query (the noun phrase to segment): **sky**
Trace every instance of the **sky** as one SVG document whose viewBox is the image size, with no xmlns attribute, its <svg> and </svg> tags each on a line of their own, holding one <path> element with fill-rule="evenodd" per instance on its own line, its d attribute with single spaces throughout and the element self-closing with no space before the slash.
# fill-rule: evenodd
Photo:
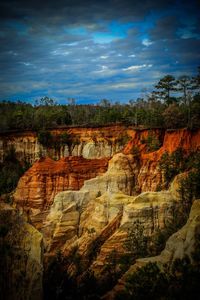
<svg viewBox="0 0 200 300">
<path fill-rule="evenodd" d="M 95 103 L 106 98 L 113 102 L 117 101 L 124 102 L 144 96 L 151 92 L 159 79 L 168 74 L 178 77 L 186 74 L 193 77 L 197 72 L 197 68 L 200 64 L 200 1 L 196 0 L 154 0 L 98 0 L 52 0 L 48 1 L 28 0 L 0 0 L 0 100 L 18 100 L 32 102 L 45 96 L 55 99 L 59 104 L 66 104 L 68 98 L 75 98 L 78 104 Z"/>
</svg>

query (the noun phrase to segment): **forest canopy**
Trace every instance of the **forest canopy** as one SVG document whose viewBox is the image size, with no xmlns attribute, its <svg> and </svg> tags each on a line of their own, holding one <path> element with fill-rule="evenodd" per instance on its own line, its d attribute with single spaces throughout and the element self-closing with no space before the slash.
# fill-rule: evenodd
<svg viewBox="0 0 200 300">
<path fill-rule="evenodd" d="M 88 104 L 79 106 L 73 98 L 68 100 L 68 104 L 64 105 L 57 104 L 56 101 L 48 97 L 44 97 L 36 101 L 34 105 L 18 101 L 19 102 L 4 101 L 0 102 L 0 111 L 1 115 L 0 122 L 0 128 L 1 132 L 5 132 L 9 130 L 38 130 L 58 127 L 70 125 L 79 126 L 98 126 L 110 123 L 123 123 L 137 126 L 169 128 L 176 128 L 187 127 L 192 129 L 200 127 L 200 69 L 196 77 L 190 77 L 186 75 L 176 78 L 170 75 L 167 75 L 160 79 L 155 86 L 155 90 L 143 98 L 139 98 L 135 100 L 130 100 L 125 104 L 118 102 L 113 103 L 107 99 L 103 99 L 94 105 Z"/>
</svg>

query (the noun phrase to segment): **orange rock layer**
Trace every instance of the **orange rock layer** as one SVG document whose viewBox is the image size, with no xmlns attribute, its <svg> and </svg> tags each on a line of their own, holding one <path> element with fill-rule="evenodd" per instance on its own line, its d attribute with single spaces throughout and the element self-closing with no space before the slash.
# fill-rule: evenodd
<svg viewBox="0 0 200 300">
<path fill-rule="evenodd" d="M 158 129 L 154 129 L 150 130 L 142 130 L 138 131 L 132 130 L 132 138 L 130 142 L 125 146 L 124 153 L 127 154 L 134 152 L 134 148 L 137 148 L 142 155 L 143 159 L 147 158 L 152 159 L 156 158 L 159 159 L 165 151 L 166 152 L 171 153 L 175 151 L 180 148 L 188 153 L 199 150 L 200 148 L 200 129 L 192 131 L 185 129 L 169 130 L 165 131 Z M 149 135 L 156 137 L 161 144 L 161 148 L 156 151 L 148 153 L 146 143 L 142 141 L 146 141 Z"/>
<path fill-rule="evenodd" d="M 193 131 L 185 129 L 171 130 L 166 131 L 157 129 L 150 130 L 133 131 L 132 135 L 132 139 L 128 142 L 124 149 L 124 154 L 138 154 L 140 169 L 138 173 L 137 182 L 139 192 L 150 191 L 155 191 L 163 185 L 164 179 L 161 171 L 159 167 L 159 162 L 163 154 L 167 152 L 170 154 L 179 149 L 182 149 L 184 154 L 187 156 L 191 153 L 200 150 L 200 130 L 193 130 Z M 160 148 L 155 151 L 148 151 L 147 141 L 149 135 L 155 137 L 160 144 Z"/>
<path fill-rule="evenodd" d="M 57 193 L 66 190 L 79 190 L 83 185 L 84 181 L 92 178 L 104 173 L 107 170 L 108 160 L 107 158 L 101 159 L 85 159 L 82 157 L 67 157 L 57 161 L 55 161 L 49 158 L 43 158 L 36 162 L 21 178 L 18 184 L 14 197 L 15 201 L 22 206 L 34 208 L 42 210 L 48 208 L 52 203 L 54 198 Z"/>
</svg>

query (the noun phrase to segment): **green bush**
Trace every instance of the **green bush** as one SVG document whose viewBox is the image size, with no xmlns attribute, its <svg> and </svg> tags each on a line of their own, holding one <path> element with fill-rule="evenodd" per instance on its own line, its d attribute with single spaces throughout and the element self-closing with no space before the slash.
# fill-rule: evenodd
<svg viewBox="0 0 200 300">
<path fill-rule="evenodd" d="M 149 263 L 142 268 L 138 268 L 138 270 L 132 274 L 130 274 L 126 281 L 126 285 L 125 285 L 127 293 L 127 296 L 123 298 L 126 299 L 132 299 L 136 300 L 151 299 L 160 299 L 163 294 L 163 290 L 165 289 L 168 282 L 167 281 L 167 276 L 163 273 L 161 272 L 156 263 Z"/>
<path fill-rule="evenodd" d="M 168 187 L 172 179 L 178 174 L 184 171 L 186 167 L 186 162 L 184 158 L 184 154 L 181 148 L 179 148 L 171 154 L 170 154 L 167 152 L 165 152 L 162 156 L 160 161 L 159 164 L 160 169 L 163 170 L 166 187 Z"/>
<path fill-rule="evenodd" d="M 149 262 L 144 266 L 138 269 L 134 272 L 128 276 L 125 282 L 125 289 L 114 298 L 117 300 L 123 299 L 130 300 L 145 300 L 149 299 L 154 300 L 173 300 L 177 299 L 181 300 L 198 299 L 200 292 L 200 255 L 199 251 L 200 243 L 200 235 L 197 228 L 195 233 L 195 237 L 194 250 L 192 254 L 192 260 L 187 256 L 183 257 L 183 259 L 175 259 L 173 263 L 169 262 L 169 264 L 165 264 L 161 270 L 156 263 Z"/>
<path fill-rule="evenodd" d="M 195 169 L 197 170 L 191 171 L 187 174 L 186 178 L 182 179 L 179 186 L 179 191 L 183 208 L 183 213 L 187 215 L 188 215 L 192 204 L 194 199 L 199 199 L 200 197 L 200 169 Z"/>
<path fill-rule="evenodd" d="M 129 228 L 128 229 L 127 237 L 124 243 L 124 247 L 131 255 L 133 260 L 139 257 L 146 257 L 144 256 L 148 255 L 148 247 L 149 238 L 148 236 L 144 234 L 144 227 L 138 219 L 137 221 L 133 222 Z"/>
<path fill-rule="evenodd" d="M 42 130 L 38 132 L 38 142 L 44 146 L 49 147 L 51 146 L 53 141 L 53 137 L 51 133 L 50 132 L 45 130 Z"/>
</svg>

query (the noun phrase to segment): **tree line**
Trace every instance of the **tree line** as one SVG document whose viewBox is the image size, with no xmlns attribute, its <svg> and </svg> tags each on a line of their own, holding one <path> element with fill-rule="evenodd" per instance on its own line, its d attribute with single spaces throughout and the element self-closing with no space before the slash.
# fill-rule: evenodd
<svg viewBox="0 0 200 300">
<path fill-rule="evenodd" d="M 68 104 L 64 105 L 57 104 L 56 101 L 48 97 L 44 97 L 36 101 L 34 105 L 18 101 L 19 102 L 3 101 L 0 104 L 0 111 L 1 115 L 0 122 L 0 129 L 2 133 L 9 130 L 38 130 L 59 127 L 68 125 L 81 126 L 99 126 L 111 123 L 122 123 L 136 126 L 143 126 L 151 128 L 159 127 L 164 128 L 182 128 L 180 127 L 196 128 L 200 128 L 200 67 L 197 76 L 191 77 L 186 75 L 176 78 L 170 75 L 166 75 L 158 81 L 153 92 L 142 98 L 132 99 L 127 103 L 123 104 L 118 102 L 113 103 L 107 99 L 103 99 L 94 105 L 89 104 L 81 105 L 76 104 L 76 100 L 72 98 L 68 99 Z"/>
</svg>

